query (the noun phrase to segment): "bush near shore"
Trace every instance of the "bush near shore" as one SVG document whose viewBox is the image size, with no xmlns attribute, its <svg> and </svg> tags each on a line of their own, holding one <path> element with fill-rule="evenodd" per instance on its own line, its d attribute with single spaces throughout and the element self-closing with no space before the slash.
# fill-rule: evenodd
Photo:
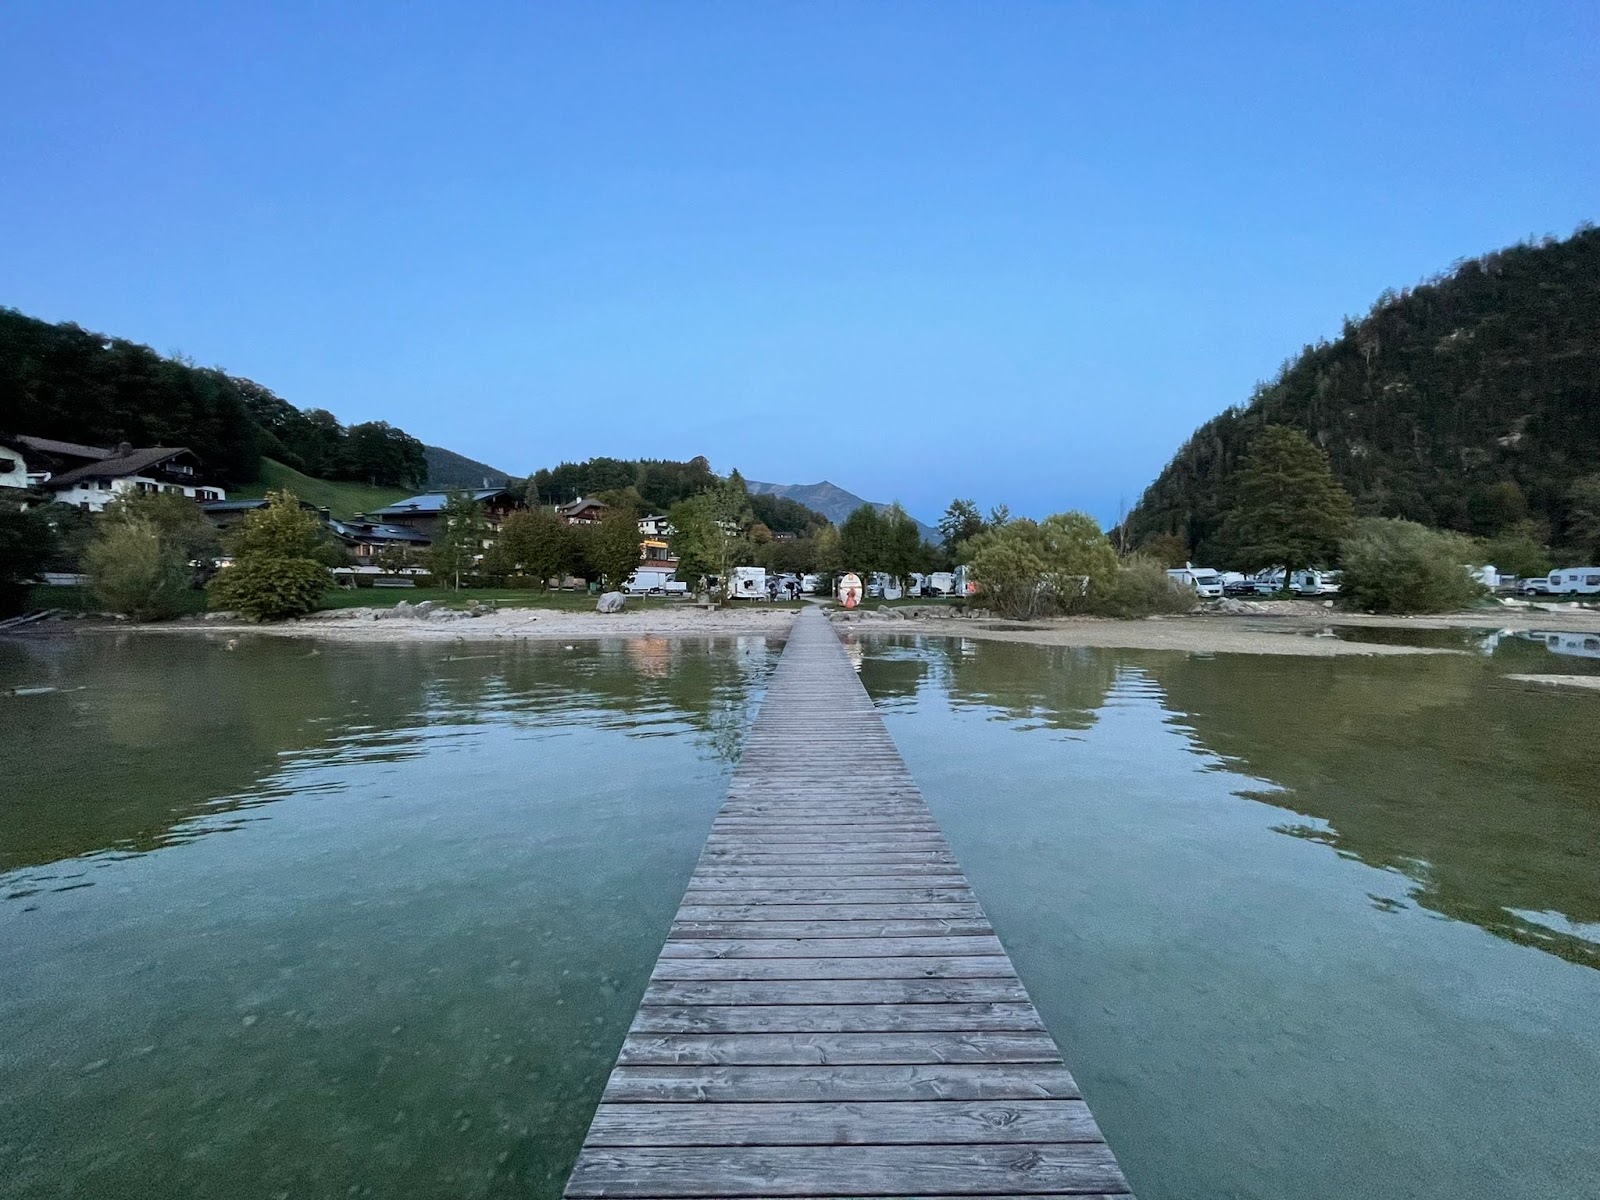
<svg viewBox="0 0 1600 1200">
<path fill-rule="evenodd" d="M 1469 575 L 1463 564 L 1473 561 L 1474 543 L 1462 534 L 1435 530 L 1403 519 L 1370 518 L 1359 521 L 1351 535 L 1343 541 L 1341 552 L 1343 571 L 1341 597 L 1348 606 L 1368 611 L 1388 613 L 1435 613 L 1463 609 L 1485 593 L 1481 585 Z"/>
</svg>

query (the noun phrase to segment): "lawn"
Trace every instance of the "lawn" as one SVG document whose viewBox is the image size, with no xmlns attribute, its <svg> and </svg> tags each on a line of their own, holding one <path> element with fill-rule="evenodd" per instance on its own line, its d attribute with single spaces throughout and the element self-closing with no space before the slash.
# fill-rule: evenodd
<svg viewBox="0 0 1600 1200">
<path fill-rule="evenodd" d="M 372 511 L 417 493 L 402 489 L 375 487 L 355 482 L 322 480 L 308 476 L 274 460 L 263 458 L 261 464 L 260 478 L 256 482 L 228 491 L 229 499 L 247 499 L 264 497 L 268 491 L 289 490 L 300 499 L 319 507 L 326 507 L 334 518 L 349 519 L 358 513 Z"/>
</svg>

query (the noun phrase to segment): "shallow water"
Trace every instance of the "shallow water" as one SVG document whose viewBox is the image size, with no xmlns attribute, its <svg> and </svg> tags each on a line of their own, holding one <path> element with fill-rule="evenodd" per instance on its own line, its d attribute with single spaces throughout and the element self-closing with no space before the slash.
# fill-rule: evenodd
<svg viewBox="0 0 1600 1200">
<path fill-rule="evenodd" d="M 1600 1195 L 1600 791 L 1594 783 L 1600 708 L 1594 697 L 1522 690 L 1500 679 L 1506 669 L 1540 669 L 1493 654 L 1367 660 L 1183 655 L 943 640 L 864 641 L 862 675 L 1142 1198 L 1349 1198 L 1353 1196 L 1573 1198 Z"/>
<path fill-rule="evenodd" d="M 9 1197 L 478 1197 L 558 1195 L 725 785 L 743 730 L 779 647 L 756 638 L 713 645 L 648 639 L 508 649 L 325 645 L 152 636 L 0 644 L 0 679 L 26 693 L 0 697 L 0 937 L 6 967 L 0 977 L 0 1194 Z"/>
<path fill-rule="evenodd" d="M 0 768 L 0 1197 L 557 1196 L 709 825 L 779 646 L 757 638 L 713 644 L 645 639 L 557 646 L 317 646 L 285 640 L 147 636 L 1 643 Z M 1600 701 L 1508 685 L 1503 672 L 1570 669 L 1527 638 L 1481 653 L 1389 659 L 1308 659 L 1051 648 L 951 639 L 868 639 L 852 645 L 866 681 L 1144 1200 L 1600 1197 L 1593 1113 L 1600 1110 L 1600 798 L 1593 783 Z"/>
</svg>

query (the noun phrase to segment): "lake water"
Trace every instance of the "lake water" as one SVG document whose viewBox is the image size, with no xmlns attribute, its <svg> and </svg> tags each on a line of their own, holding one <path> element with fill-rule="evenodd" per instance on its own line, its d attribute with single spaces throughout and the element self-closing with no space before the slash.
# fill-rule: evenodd
<svg viewBox="0 0 1600 1200">
<path fill-rule="evenodd" d="M 738 754 L 741 736 L 781 647 L 777 642 L 622 641 L 561 645 L 350 646 L 163 635 L 1 643 L 0 781 L 0 1197 L 516 1197 L 557 1195 Z M 1394 659 L 1310 659 L 1050 649 L 947 638 L 853 642 L 862 675 L 1143 1198 L 1600 1197 L 1600 789 L 1595 785 L 1600 704 L 1592 695 L 1525 690 L 1501 673 L 1590 669 L 1523 638 L 1487 645 L 1490 654 Z"/>
</svg>

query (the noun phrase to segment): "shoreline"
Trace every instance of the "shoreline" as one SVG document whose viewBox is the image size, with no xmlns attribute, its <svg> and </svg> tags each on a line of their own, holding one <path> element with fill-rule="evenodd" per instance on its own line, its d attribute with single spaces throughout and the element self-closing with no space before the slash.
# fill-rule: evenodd
<svg viewBox="0 0 1600 1200">
<path fill-rule="evenodd" d="M 1409 617 L 1337 612 L 1308 602 L 1258 612 L 1236 613 L 1207 612 L 1129 619 L 1077 617 L 1021 622 L 992 618 L 900 617 L 894 609 L 845 611 L 828 606 L 831 621 L 854 636 L 938 636 L 1048 646 L 1311 657 L 1465 654 L 1464 648 L 1342 640 L 1340 629 L 1384 629 L 1404 631 L 1467 629 L 1600 633 L 1600 611 L 1531 612 L 1516 608 Z M 296 620 L 274 623 L 196 618 L 148 623 L 88 619 L 40 622 L 17 635 L 54 637 L 103 632 L 247 634 L 351 642 L 566 640 L 632 637 L 786 636 L 798 610 L 752 606 L 710 611 L 692 606 L 642 609 L 615 614 L 543 608 L 509 608 L 474 617 L 454 614 L 419 617 L 376 616 L 381 610 L 363 608 L 326 610 Z"/>
</svg>

